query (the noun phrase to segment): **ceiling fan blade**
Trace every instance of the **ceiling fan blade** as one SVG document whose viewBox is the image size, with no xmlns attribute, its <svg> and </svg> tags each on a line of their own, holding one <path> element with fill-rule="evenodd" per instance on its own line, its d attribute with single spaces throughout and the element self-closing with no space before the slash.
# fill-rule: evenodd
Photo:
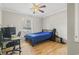
<svg viewBox="0 0 79 59">
<path fill-rule="evenodd" d="M 40 6 L 40 8 L 45 8 L 46 6 L 47 5 L 44 5 Z"/>
<path fill-rule="evenodd" d="M 42 10 L 38 10 L 43 13 L 45 12 Z"/>
</svg>

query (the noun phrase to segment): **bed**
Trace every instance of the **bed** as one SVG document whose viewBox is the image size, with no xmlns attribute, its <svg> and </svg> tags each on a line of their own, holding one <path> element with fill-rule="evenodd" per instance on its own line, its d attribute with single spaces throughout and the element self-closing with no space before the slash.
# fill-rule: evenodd
<svg viewBox="0 0 79 59">
<path fill-rule="evenodd" d="M 52 37 L 54 37 L 54 32 L 39 32 L 37 33 L 32 33 L 24 36 L 26 40 L 31 41 L 32 46 L 33 46 L 38 43 L 44 41 L 48 40 Z"/>
</svg>

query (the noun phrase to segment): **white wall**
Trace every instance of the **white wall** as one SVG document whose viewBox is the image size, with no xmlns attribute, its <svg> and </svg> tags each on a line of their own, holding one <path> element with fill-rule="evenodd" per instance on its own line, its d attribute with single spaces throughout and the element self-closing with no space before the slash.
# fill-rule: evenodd
<svg viewBox="0 0 79 59">
<path fill-rule="evenodd" d="M 15 26 L 17 28 L 17 32 L 23 29 L 23 26 L 25 26 L 26 19 L 27 21 L 28 19 L 32 21 L 32 25 L 31 23 L 32 27 L 32 32 L 39 32 L 43 29 L 42 28 L 43 25 L 43 28 L 50 29 L 56 28 L 58 32 L 58 35 L 64 38 L 65 39 L 67 39 L 67 17 L 66 12 L 67 14 L 66 10 L 64 11 L 62 11 L 52 15 L 43 19 L 40 19 L 36 17 L 32 16 L 27 16 L 14 13 L 6 11 L 3 11 L 2 14 L 3 21 L 2 19 L 3 26 Z M 44 24 L 42 24 L 42 23 L 43 23 Z"/>
<path fill-rule="evenodd" d="M 21 30 L 22 26 L 21 28 L 22 24 L 23 20 L 22 22 L 23 17 L 20 15 L 18 15 L 14 13 L 3 11 L 2 12 L 2 16 L 3 20 L 2 18 L 3 27 L 9 26 L 13 26 L 17 27 L 17 29 L 16 27 L 17 31 Z"/>
<path fill-rule="evenodd" d="M 66 10 L 62 10 L 64 11 L 61 11 L 52 15 L 45 18 L 44 17 L 43 24 L 43 28 L 46 29 L 51 29 L 56 28 L 59 36 L 64 37 L 62 38 L 67 39 L 67 14 Z"/>
<path fill-rule="evenodd" d="M 6 11 L 2 11 L 2 16 L 3 20 L 2 20 L 4 28 L 6 26 L 12 26 L 16 27 L 17 31 L 18 33 L 18 31 L 22 31 L 23 30 L 23 26 L 25 26 L 26 19 L 27 20 L 31 20 L 32 22 L 31 26 L 32 24 L 32 32 L 40 32 L 41 30 L 40 26 L 41 28 L 41 22 L 40 24 L 41 20 L 40 19 L 35 17 L 24 15 L 18 14 L 11 12 Z"/>
</svg>

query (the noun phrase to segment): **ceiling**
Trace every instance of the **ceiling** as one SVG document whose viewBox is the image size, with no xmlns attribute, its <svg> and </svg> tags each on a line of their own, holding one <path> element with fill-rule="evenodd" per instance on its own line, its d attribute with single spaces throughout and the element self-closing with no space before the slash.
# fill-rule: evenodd
<svg viewBox="0 0 79 59">
<path fill-rule="evenodd" d="M 2 3 L 2 8 L 5 10 L 13 11 L 13 12 L 25 14 L 30 15 L 41 17 L 49 16 L 50 15 L 56 12 L 57 11 L 58 11 L 62 9 L 66 9 L 66 3 L 41 3 L 41 5 L 46 5 L 46 8 L 42 8 L 43 11 L 44 9 L 45 13 L 41 13 L 39 12 L 35 14 L 33 14 L 33 12 L 31 8 L 32 8 L 32 3 Z"/>
</svg>

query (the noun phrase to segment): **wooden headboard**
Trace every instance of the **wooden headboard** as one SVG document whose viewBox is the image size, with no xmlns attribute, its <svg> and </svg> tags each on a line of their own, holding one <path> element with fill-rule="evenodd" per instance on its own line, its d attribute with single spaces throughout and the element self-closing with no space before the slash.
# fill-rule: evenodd
<svg viewBox="0 0 79 59">
<path fill-rule="evenodd" d="M 49 29 L 42 29 L 42 32 L 52 32 L 56 33 L 56 29 L 55 28 L 51 30 Z"/>
</svg>

